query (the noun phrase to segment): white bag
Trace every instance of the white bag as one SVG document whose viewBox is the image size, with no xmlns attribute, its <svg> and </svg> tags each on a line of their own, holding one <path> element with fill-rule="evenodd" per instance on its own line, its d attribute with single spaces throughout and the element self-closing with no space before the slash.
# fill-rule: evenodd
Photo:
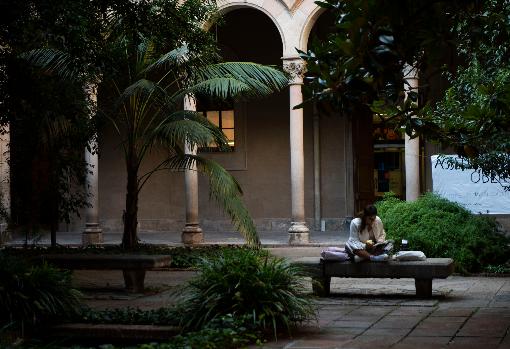
<svg viewBox="0 0 510 349">
<path fill-rule="evenodd" d="M 425 254 L 421 251 L 400 251 L 394 255 L 394 258 L 399 261 L 422 261 L 426 260 L 426 258 Z"/>
<path fill-rule="evenodd" d="M 326 249 L 322 250 L 321 255 L 322 258 L 327 261 L 337 261 L 342 262 L 348 260 L 349 258 L 348 254 L 346 253 L 344 248 L 334 247 L 327 247 Z"/>
</svg>

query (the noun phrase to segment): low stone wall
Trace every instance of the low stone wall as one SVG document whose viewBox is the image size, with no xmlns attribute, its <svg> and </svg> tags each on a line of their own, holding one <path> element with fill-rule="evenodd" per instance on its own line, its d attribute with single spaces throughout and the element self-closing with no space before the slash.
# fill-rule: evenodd
<svg viewBox="0 0 510 349">
<path fill-rule="evenodd" d="M 183 220 L 167 219 L 139 219 L 138 229 L 148 231 L 160 231 L 180 233 L 186 224 Z M 350 217 L 344 218 L 323 218 L 316 226 L 313 218 L 306 218 L 306 223 L 310 230 L 321 230 L 321 227 L 325 227 L 325 231 L 343 231 L 348 228 L 350 221 Z M 254 222 L 258 231 L 263 231 L 286 232 L 290 228 L 291 218 L 255 218 Z M 216 220 L 204 219 L 199 222 L 201 227 L 204 231 L 215 232 L 234 232 L 236 230 L 228 219 Z M 101 221 L 101 227 L 104 232 L 115 231 L 122 231 L 123 227 L 122 223 L 120 219 L 106 219 Z"/>
</svg>

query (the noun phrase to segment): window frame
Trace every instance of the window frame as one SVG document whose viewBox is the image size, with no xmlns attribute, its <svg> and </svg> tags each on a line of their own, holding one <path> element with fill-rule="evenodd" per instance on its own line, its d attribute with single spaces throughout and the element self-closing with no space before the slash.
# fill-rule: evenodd
<svg viewBox="0 0 510 349">
<path fill-rule="evenodd" d="M 208 121 L 214 124 L 207 116 L 207 113 L 212 112 L 218 112 L 218 125 L 216 125 L 223 133 L 229 142 L 230 141 L 227 136 L 223 130 L 232 130 L 234 136 L 232 140 L 234 144 L 229 146 L 232 153 L 236 150 L 236 124 L 237 126 L 235 108 L 231 108 L 205 109 L 197 110 L 197 112 L 201 113 Z M 233 119 L 233 127 L 223 128 L 223 120 L 222 113 L 227 111 L 231 111 Z M 220 151 L 218 146 L 209 146 L 207 147 L 199 147 L 198 150 L 199 152 L 208 153 L 221 153 L 225 151 Z"/>
</svg>

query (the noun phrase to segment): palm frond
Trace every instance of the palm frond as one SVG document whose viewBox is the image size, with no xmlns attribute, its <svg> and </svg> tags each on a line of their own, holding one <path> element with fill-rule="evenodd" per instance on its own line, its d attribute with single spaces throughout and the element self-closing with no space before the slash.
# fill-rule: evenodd
<svg viewBox="0 0 510 349">
<path fill-rule="evenodd" d="M 115 108 L 116 109 L 128 102 L 131 98 L 136 96 L 139 99 L 146 98 L 150 98 L 150 102 L 158 105 L 159 106 L 165 105 L 166 101 L 166 92 L 157 84 L 150 80 L 144 79 L 139 79 L 124 89 L 116 100 L 114 104 Z"/>
<path fill-rule="evenodd" d="M 209 191 L 210 197 L 216 201 L 230 218 L 233 225 L 245 239 L 248 245 L 256 247 L 260 247 L 260 240 L 254 223 L 249 213 L 242 200 L 242 191 L 240 186 L 236 179 L 226 170 L 220 165 L 212 160 L 203 158 L 199 156 L 186 154 L 178 154 L 168 159 L 168 164 L 170 168 L 179 169 L 192 169 L 195 163 L 198 171 L 204 173 L 207 177 L 209 181 Z"/>
<path fill-rule="evenodd" d="M 137 50 L 136 71 L 140 74 L 144 73 L 146 67 L 151 64 L 154 60 L 155 50 L 154 42 L 143 37 L 141 43 L 138 45 Z"/>
<path fill-rule="evenodd" d="M 244 81 L 238 80 L 232 77 L 218 77 L 204 80 L 185 89 L 179 91 L 175 98 L 183 98 L 186 94 L 205 95 L 209 97 L 222 99 L 222 100 L 233 97 L 257 98 L 269 95 L 271 91 L 268 87 L 257 81 L 251 81 L 249 84 Z"/>
<path fill-rule="evenodd" d="M 213 139 L 209 129 L 191 120 L 182 120 L 160 125 L 155 129 L 150 138 L 162 145 L 173 148 L 178 144 L 184 144 L 185 141 L 188 141 L 192 147 L 198 146 L 199 147 L 206 147 Z"/>
<path fill-rule="evenodd" d="M 213 143 L 219 147 L 222 151 L 229 151 L 228 140 L 221 130 L 204 117 L 198 112 L 185 110 L 181 110 L 170 114 L 156 127 L 150 136 L 156 142 L 162 145 L 173 148 L 178 144 L 183 144 L 187 141 L 191 147 L 208 147 Z"/>
<path fill-rule="evenodd" d="M 167 68 L 173 65 L 180 65 L 187 61 L 189 57 L 189 50 L 186 44 L 181 46 L 162 55 L 161 57 L 151 64 L 148 65 L 141 73 L 146 73 L 156 69 L 163 68 Z"/>
<path fill-rule="evenodd" d="M 66 80 L 78 80 L 80 77 L 80 72 L 74 64 L 72 57 L 68 54 L 59 50 L 47 48 L 40 49 L 36 49 L 25 52 L 19 55 L 20 58 L 25 60 L 29 63 L 40 68 L 45 72 L 50 74 L 54 74 Z"/>
<path fill-rule="evenodd" d="M 286 74 L 274 67 L 268 66 L 250 62 L 224 62 L 226 63 L 211 64 L 196 70 L 194 74 L 197 82 L 224 77 L 230 77 L 246 84 L 255 90 L 259 89 L 261 84 L 266 88 L 260 91 L 262 94 L 267 94 L 281 90 L 288 84 L 288 78 Z"/>
</svg>

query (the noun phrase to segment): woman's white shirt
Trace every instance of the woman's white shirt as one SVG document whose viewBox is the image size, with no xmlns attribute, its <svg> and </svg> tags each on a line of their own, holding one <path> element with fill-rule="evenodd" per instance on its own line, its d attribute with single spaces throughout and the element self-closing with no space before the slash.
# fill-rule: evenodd
<svg viewBox="0 0 510 349">
<path fill-rule="evenodd" d="M 354 250 L 365 249 L 366 247 L 365 242 L 368 240 L 372 240 L 376 243 L 385 241 L 385 233 L 382 221 L 377 215 L 372 225 L 372 229 L 370 232 L 367 225 L 364 230 L 360 232 L 361 222 L 361 218 L 356 218 L 351 221 L 350 228 L 350 234 L 349 238 L 347 242 L 350 248 Z"/>
</svg>

